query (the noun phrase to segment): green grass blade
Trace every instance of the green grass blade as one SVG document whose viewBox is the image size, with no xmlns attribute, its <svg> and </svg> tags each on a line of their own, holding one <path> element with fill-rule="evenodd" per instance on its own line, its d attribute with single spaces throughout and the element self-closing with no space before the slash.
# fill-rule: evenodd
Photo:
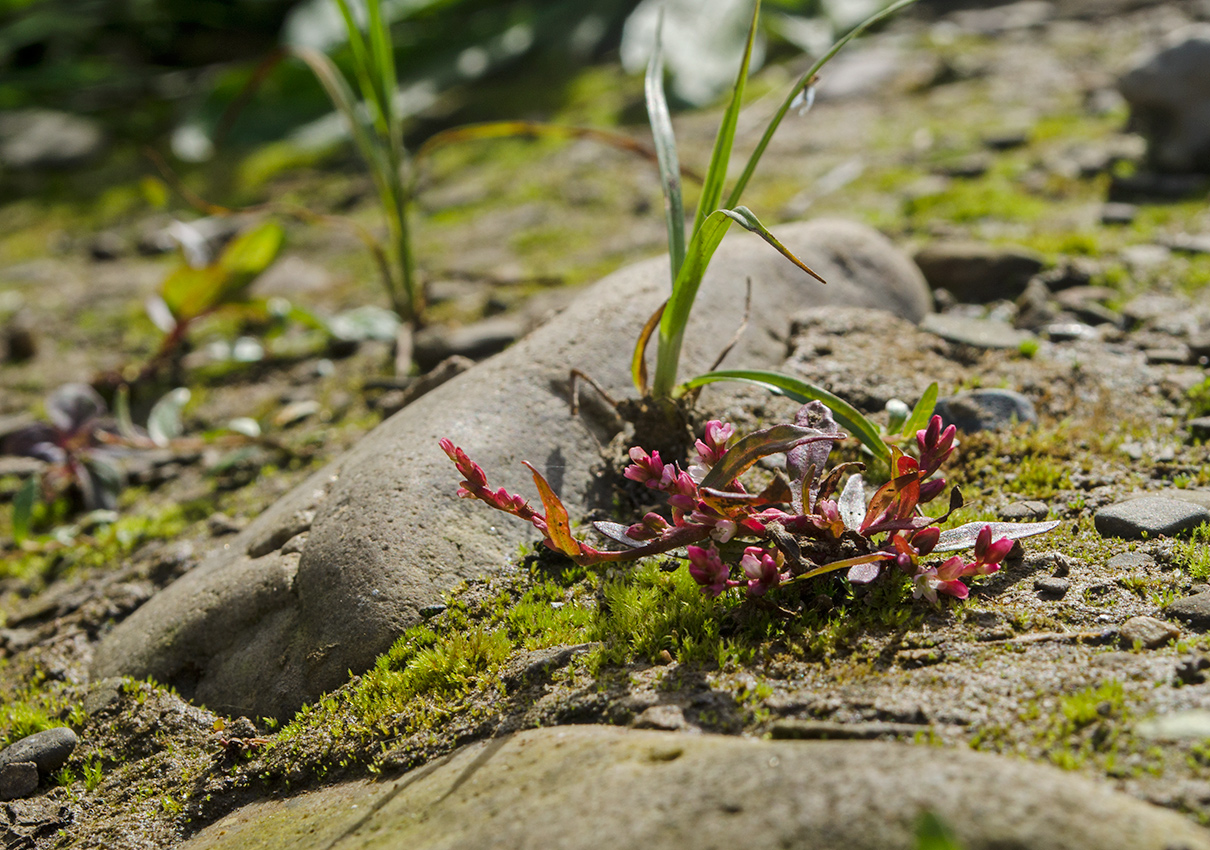
<svg viewBox="0 0 1210 850">
<path fill-rule="evenodd" d="M 370 58 L 372 63 L 371 70 L 376 83 L 375 89 L 377 106 L 385 126 L 386 134 L 393 148 L 402 145 L 402 129 L 395 105 L 394 95 L 397 84 L 395 63 L 389 28 L 382 17 L 380 0 L 367 0 L 369 18 Z"/>
<path fill-rule="evenodd" d="M 695 215 L 693 229 L 695 233 L 720 205 L 746 83 L 756 34 L 760 8 L 760 0 L 756 0 L 743 56 L 730 101 L 724 115 L 717 134 L 709 166 L 706 173 L 702 192 Z"/>
<path fill-rule="evenodd" d="M 822 388 L 793 377 L 767 370 L 719 370 L 701 375 L 683 384 L 679 391 L 688 391 L 714 382 L 729 381 L 754 384 L 802 403 L 817 400 L 829 407 L 835 420 L 855 437 L 876 456 L 884 460 L 890 460 L 890 450 L 880 436 L 877 426 L 849 404 L 834 394 Z"/>
<path fill-rule="evenodd" d="M 346 120 L 355 143 L 370 169 L 376 182 L 381 180 L 380 156 L 377 145 L 359 114 L 354 94 L 338 68 L 326 54 L 310 48 L 297 47 L 292 49 L 293 54 L 306 63 L 319 81 L 333 104 Z"/>
<path fill-rule="evenodd" d="M 369 72 L 372 66 L 369 49 L 360 27 L 357 23 L 346 0 L 334 0 L 345 23 L 352 60 L 352 64 L 363 99 L 372 103 L 376 100 L 374 82 Z"/>
<path fill-rule="evenodd" d="M 659 166 L 659 175 L 664 197 L 672 280 L 674 284 L 684 260 L 686 249 L 685 242 L 684 211 L 679 163 L 674 132 L 663 86 L 663 58 L 661 41 L 663 14 L 662 9 L 657 24 L 654 47 L 645 77 L 645 100 Z"/>
<path fill-rule="evenodd" d="M 695 229 L 687 249 L 685 261 L 673 285 L 673 292 L 668 302 L 661 320 L 654 381 L 651 393 L 656 397 L 670 396 L 676 383 L 680 352 L 687 323 L 705 272 L 714 253 L 732 223 L 737 223 L 749 231 L 757 234 L 800 268 L 822 282 L 822 278 L 808 267 L 772 235 L 748 208 L 742 207 L 733 210 L 716 210 L 708 216 L 701 227 Z"/>
<path fill-rule="evenodd" d="M 727 200 L 725 206 L 733 207 L 738 203 L 760 160 L 784 117 L 789 110 L 796 97 L 810 85 L 820 70 L 849 42 L 860 35 L 872 26 L 903 9 L 919 1 L 917 0 L 900 0 L 868 18 L 840 39 L 803 75 L 790 92 L 770 121 Z"/>
<path fill-rule="evenodd" d="M 14 542 L 19 545 L 27 538 L 30 532 L 34 504 L 37 500 L 38 476 L 30 476 L 13 497 L 12 520 L 12 531 Z"/>
<path fill-rule="evenodd" d="M 693 233 L 687 248 L 686 257 L 673 286 L 673 291 L 660 321 L 655 374 L 652 387 L 653 396 L 664 399 L 670 395 L 676 382 L 678 364 L 685 328 L 704 274 L 712 256 L 734 219 L 724 211 L 714 211 Z"/>
<path fill-rule="evenodd" d="M 910 414 L 901 432 L 904 436 L 913 435 L 918 431 L 926 428 L 933 413 L 939 393 L 939 386 L 937 382 L 933 382 L 927 389 Z"/>
</svg>

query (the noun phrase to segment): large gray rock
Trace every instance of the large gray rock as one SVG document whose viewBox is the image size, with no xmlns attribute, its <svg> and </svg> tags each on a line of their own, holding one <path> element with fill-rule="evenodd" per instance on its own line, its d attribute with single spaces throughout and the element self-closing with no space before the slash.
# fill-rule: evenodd
<svg viewBox="0 0 1210 850">
<path fill-rule="evenodd" d="M 1015 299 L 1023 293 L 1031 277 L 1043 269 L 1042 258 L 1030 250 L 1009 246 L 995 246 L 976 242 L 940 241 L 929 245 L 917 252 L 914 258 L 931 287 L 949 291 L 958 301 L 966 303 L 986 303 L 1001 299 Z"/>
<path fill-rule="evenodd" d="M 491 486 L 522 492 L 539 503 L 522 459 L 531 461 L 547 478 L 575 516 L 604 495 L 591 473 L 600 448 L 618 429 L 616 417 L 584 390 L 580 417 L 569 414 L 568 370 L 579 367 L 616 398 L 628 395 L 630 353 L 638 331 L 668 292 L 667 261 L 656 258 L 619 271 L 585 291 L 563 314 L 500 354 L 448 382 L 397 413 L 347 454 L 313 475 L 188 574 L 153 598 L 101 641 L 94 660 L 93 676 L 151 676 L 220 712 L 282 717 L 369 666 L 427 607 L 462 580 L 497 571 L 535 532 L 529 526 L 479 504 L 455 498 L 459 475 L 437 445 L 446 436 L 487 469 Z M 823 221 L 778 228 L 778 236 L 830 282 L 820 286 L 755 238 L 736 235 L 724 242 L 704 282 L 687 337 L 681 373 L 705 369 L 735 329 L 743 308 L 746 277 L 753 280 L 754 319 L 728 363 L 775 368 L 784 358 L 789 316 L 803 306 L 826 303 L 885 308 L 918 322 L 929 308 L 925 282 L 909 260 L 870 228 L 846 222 Z M 281 546 L 307 530 L 306 545 Z"/>
<path fill-rule="evenodd" d="M 1139 801 L 1079 775 L 1014 759 L 966 750 L 854 741 L 756 741 L 718 736 L 574 726 L 535 730 L 473 745 L 391 783 L 354 783 L 289 800 L 260 803 L 223 818 L 180 846 L 179 850 L 269 850 L 286 846 L 298 850 L 408 850 L 558 848 L 565 850 L 678 850 L 683 847 L 812 850 L 908 850 L 917 846 L 912 833 L 919 815 L 930 810 L 955 831 L 959 846 L 971 850 L 1199 850 L 1210 848 L 1210 834 L 1177 814 Z"/>
<path fill-rule="evenodd" d="M 1198 23 L 1175 31 L 1166 38 L 1158 51 L 1142 60 L 1119 80 L 1119 89 L 1131 107 L 1131 125 L 1146 137 L 1148 144 L 1148 160 L 1155 169 L 1173 172 L 1210 171 L 1210 23 Z"/>
</svg>

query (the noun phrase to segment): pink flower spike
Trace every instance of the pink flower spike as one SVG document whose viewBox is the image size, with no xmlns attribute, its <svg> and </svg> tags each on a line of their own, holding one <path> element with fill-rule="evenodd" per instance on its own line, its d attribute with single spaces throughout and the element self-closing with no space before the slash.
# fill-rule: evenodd
<svg viewBox="0 0 1210 850">
<path fill-rule="evenodd" d="M 624 477 L 652 488 L 659 488 L 665 473 L 665 464 L 661 461 L 658 451 L 653 451 L 650 456 L 640 447 L 636 446 L 629 449 L 629 456 L 633 462 L 623 473 Z"/>
<path fill-rule="evenodd" d="M 969 565 L 959 556 L 953 556 L 934 569 L 938 578 L 944 581 L 951 581 L 969 573 L 967 568 L 974 565 Z"/>
<path fill-rule="evenodd" d="M 749 596 L 762 596 L 771 588 L 776 586 L 781 582 L 780 567 L 783 559 L 780 552 L 770 553 L 761 547 L 746 547 L 740 566 L 749 579 L 747 590 Z"/>
<path fill-rule="evenodd" d="M 1007 555 L 1014 545 L 1012 540 L 1008 538 L 1003 538 L 993 543 L 991 539 L 991 526 L 984 526 L 978 534 L 974 549 L 976 563 L 989 565 L 999 564 Z"/>
<path fill-rule="evenodd" d="M 953 451 L 956 433 L 956 428 L 953 424 L 942 430 L 940 417 L 934 415 L 926 429 L 917 432 L 917 441 L 920 452 L 920 465 L 924 476 L 930 475 L 940 467 Z"/>
<path fill-rule="evenodd" d="M 729 570 L 722 562 L 717 550 L 690 545 L 686 547 L 689 559 L 689 571 L 691 576 L 702 588 L 703 593 L 712 597 L 717 597 L 725 590 L 738 584 L 729 579 Z"/>
</svg>

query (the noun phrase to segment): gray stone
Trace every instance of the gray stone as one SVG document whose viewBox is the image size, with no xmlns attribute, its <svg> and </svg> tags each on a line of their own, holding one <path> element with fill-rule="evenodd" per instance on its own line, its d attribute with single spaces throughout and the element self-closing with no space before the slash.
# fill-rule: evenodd
<svg viewBox="0 0 1210 850">
<path fill-rule="evenodd" d="M 613 411 L 582 392 L 579 418 L 569 412 L 568 371 L 578 366 L 616 398 L 630 392 L 630 349 L 640 328 L 666 295 L 668 288 L 667 259 L 654 259 L 620 271 L 585 291 L 558 319 L 402 409 L 345 455 L 314 474 L 234 537 L 216 541 L 208 558 L 117 625 L 97 646 L 92 676 L 149 676 L 225 713 L 283 717 L 366 668 L 458 582 L 504 568 L 519 543 L 537 539 L 532 527 L 456 495 L 458 474 L 436 443 L 447 436 L 487 470 L 490 485 L 520 492 L 537 503 L 531 478 L 519 461 L 531 460 L 576 516 L 610 498 L 594 472 L 600 448 L 620 427 Z M 919 272 L 891 243 L 868 227 L 847 222 L 820 221 L 777 228 L 777 236 L 829 282 L 821 287 L 755 238 L 740 233 L 724 241 L 703 284 L 686 339 L 680 372 L 688 376 L 707 367 L 736 329 L 749 276 L 753 282 L 753 303 L 777 305 L 777 310 L 757 311 L 728 362 L 750 368 L 774 368 L 784 360 L 789 317 L 802 307 L 824 303 L 885 309 L 917 322 L 929 311 L 930 296 Z M 276 550 L 309 525 L 307 544 L 301 557 Z"/>
<path fill-rule="evenodd" d="M 1041 257 L 1027 249 L 965 242 L 938 242 L 924 248 L 914 256 L 931 288 L 944 288 L 960 301 L 970 303 L 986 303 L 1002 299 L 1015 299 L 1022 293 L 1031 277 L 1044 267 Z"/>
<path fill-rule="evenodd" d="M 1056 10 L 1055 3 L 1044 0 L 1018 0 L 1018 2 L 987 8 L 969 9 L 954 13 L 952 19 L 962 29 L 982 35 L 997 35 L 1007 32 L 1040 27 L 1054 17 Z"/>
<path fill-rule="evenodd" d="M 951 342 L 983 349 L 1000 349 L 1015 350 L 1027 341 L 1035 339 L 1034 335 L 1024 330 L 1019 330 L 1003 322 L 981 319 L 976 319 L 954 314 L 933 314 L 928 316 L 922 324 L 922 328 Z"/>
<path fill-rule="evenodd" d="M 1137 646 L 1146 649 L 1154 649 L 1164 645 L 1176 639 L 1180 634 L 1180 629 L 1172 624 L 1152 617 L 1142 616 L 1137 616 L 1129 619 L 1122 626 L 1120 632 L 1121 643 L 1127 648 Z"/>
<path fill-rule="evenodd" d="M 97 123 L 84 117 L 47 109 L 29 109 L 0 113 L 0 167 L 15 170 L 39 170 L 72 168 L 87 164 L 99 156 L 105 148 L 104 134 Z"/>
<path fill-rule="evenodd" d="M 435 326 L 426 328 L 415 335 L 413 357 L 418 366 L 425 372 L 450 357 L 459 356 L 480 360 L 503 350 L 517 340 L 523 331 L 523 321 L 515 316 L 508 315 L 489 318 L 471 325 L 452 329 Z"/>
<path fill-rule="evenodd" d="M 1195 709 L 1168 712 L 1139 722 L 1134 730 L 1139 736 L 1146 739 L 1168 741 L 1203 741 L 1210 738 L 1210 711 Z"/>
<path fill-rule="evenodd" d="M 1094 517 L 1095 529 L 1104 537 L 1115 537 L 1125 539 L 1141 539 L 1145 537 L 1172 536 L 1192 529 L 1206 521 L 1210 521 L 1210 509 L 1188 501 L 1160 496 L 1144 496 L 1110 505 L 1099 510 Z"/>
<path fill-rule="evenodd" d="M 1124 572 L 1138 570 L 1145 570 L 1157 565 L 1153 556 L 1140 552 L 1125 552 L 1114 556 L 1107 562 L 1106 567 L 1113 572 Z"/>
<path fill-rule="evenodd" d="M 1031 500 L 1013 502 L 1000 511 L 1000 519 L 1007 521 L 1036 521 L 1046 519 L 1049 514 L 1049 508 L 1044 502 Z"/>
<path fill-rule="evenodd" d="M 1064 578 L 1050 577 L 1044 577 L 1034 581 L 1034 589 L 1041 597 L 1052 599 L 1062 599 L 1070 589 L 1070 581 Z"/>
<path fill-rule="evenodd" d="M 1210 254 L 1210 234 L 1195 235 L 1187 234 L 1179 234 L 1161 240 L 1164 245 L 1172 250 L 1192 254 Z"/>
<path fill-rule="evenodd" d="M 36 790 L 39 782 L 39 773 L 37 765 L 30 761 L 5 764 L 0 770 L 0 801 L 9 801 L 29 796 Z"/>
<path fill-rule="evenodd" d="M 986 389 L 967 391 L 939 400 L 934 411 L 946 425 L 953 424 L 961 431 L 969 433 L 984 430 L 1000 430 L 1021 422 L 1033 423 L 1037 421 L 1037 415 L 1032 403 L 1026 396 L 1011 390 Z"/>
<path fill-rule="evenodd" d="M 43 777 L 59 769 L 65 764 L 79 742 L 78 737 L 73 730 L 67 727 L 55 727 L 28 736 L 12 744 L 0 752 L 0 766 L 22 762 L 34 762 Z"/>
<path fill-rule="evenodd" d="M 914 828 L 921 811 L 930 810 L 954 830 L 959 845 L 967 850 L 1022 848 L 1044 850 L 1208 850 L 1210 833 L 1178 814 L 1140 801 L 1074 772 L 961 748 L 918 747 L 900 743 L 855 741 L 757 741 L 719 736 L 575 726 L 533 730 L 468 746 L 449 757 L 390 782 L 354 782 L 290 799 L 260 802 L 220 819 L 180 846 L 179 850 L 217 850 L 290 847 L 300 850 L 382 850 L 557 848 L 564 850 L 671 850 L 687 847 L 820 850 L 907 850 L 916 846 Z"/>
<path fill-rule="evenodd" d="M 1131 107 L 1131 126 L 1144 135 L 1148 142 L 1147 156 L 1149 164 L 1157 170 L 1175 172 L 1210 171 L 1210 73 L 1210 23 L 1198 23 L 1179 29 L 1165 38 L 1158 50 L 1138 63 L 1119 80 L 1119 89 Z"/>
<path fill-rule="evenodd" d="M 1183 621 L 1194 627 L 1203 629 L 1210 626 L 1210 591 L 1203 591 L 1194 595 L 1173 601 L 1164 609 L 1164 613 Z"/>
<path fill-rule="evenodd" d="M 1128 225 L 1133 223 L 1138 213 L 1138 207 L 1133 204 L 1118 202 L 1109 202 L 1102 207 L 1100 219 L 1102 223 L 1108 225 Z"/>
</svg>

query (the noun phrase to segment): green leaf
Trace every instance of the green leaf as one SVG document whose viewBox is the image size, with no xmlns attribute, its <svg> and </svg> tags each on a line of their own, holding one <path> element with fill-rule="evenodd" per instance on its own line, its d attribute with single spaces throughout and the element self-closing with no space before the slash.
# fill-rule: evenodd
<svg viewBox="0 0 1210 850">
<path fill-rule="evenodd" d="M 926 428 L 933 413 L 938 396 L 939 386 L 937 382 L 933 382 L 926 390 L 910 414 L 901 432 L 903 436 L 913 435 L 918 431 Z"/>
<path fill-rule="evenodd" d="M 678 394 L 711 383 L 721 381 L 732 381 L 754 384 L 803 403 L 814 400 L 819 400 L 829 407 L 835 420 L 855 437 L 877 457 L 888 462 L 892 453 L 880 436 L 877 426 L 841 398 L 824 389 L 784 374 L 762 370 L 720 370 L 707 373 L 688 381 L 679 388 Z"/>
<path fill-rule="evenodd" d="M 179 325 L 192 320 L 210 311 L 217 305 L 223 282 L 223 273 L 215 266 L 198 268 L 182 265 L 170 273 L 161 283 L 160 296 Z"/>
<path fill-rule="evenodd" d="M 695 216 L 693 230 L 695 234 L 720 205 L 746 83 L 757 30 L 760 8 L 760 0 L 756 0 L 743 56 L 730 101 L 724 113 L 715 142 Z"/>
<path fill-rule="evenodd" d="M 274 262 L 279 254 L 285 238 L 284 230 L 274 221 L 266 221 L 260 225 L 237 236 L 223 251 L 216 263 L 223 276 L 219 294 L 220 303 L 228 303 L 240 299 L 252 282 Z"/>
<path fill-rule="evenodd" d="M 149 413 L 147 430 L 150 438 L 154 444 L 163 448 L 182 433 L 182 410 L 191 398 L 191 392 L 186 388 L 178 388 L 171 391 L 158 400 Z"/>
<path fill-rule="evenodd" d="M 925 811 L 920 816 L 917 822 L 915 837 L 915 850 L 963 850 L 962 846 L 948 825 L 937 815 L 931 811 Z"/>
<path fill-rule="evenodd" d="M 661 320 L 654 381 L 652 391 L 657 398 L 670 396 L 675 384 L 685 329 L 701 283 L 712 256 L 732 223 L 737 223 L 760 236 L 797 266 L 818 279 L 823 280 L 776 239 L 748 208 L 740 207 L 734 210 L 716 210 L 708 216 L 702 226 L 694 231 L 689 244 L 686 257 Z"/>
<path fill-rule="evenodd" d="M 654 49 L 646 71 L 645 86 L 646 105 L 659 165 L 659 173 L 665 204 L 672 281 L 674 285 L 685 256 L 685 227 L 679 163 L 674 132 L 663 86 L 663 58 L 661 40 L 663 21 L 663 9 L 661 9 L 656 29 Z"/>
<path fill-rule="evenodd" d="M 12 522 L 13 541 L 19 545 L 29 536 L 32 519 L 33 508 L 37 500 L 38 482 L 37 476 L 30 476 L 13 497 Z"/>
</svg>

